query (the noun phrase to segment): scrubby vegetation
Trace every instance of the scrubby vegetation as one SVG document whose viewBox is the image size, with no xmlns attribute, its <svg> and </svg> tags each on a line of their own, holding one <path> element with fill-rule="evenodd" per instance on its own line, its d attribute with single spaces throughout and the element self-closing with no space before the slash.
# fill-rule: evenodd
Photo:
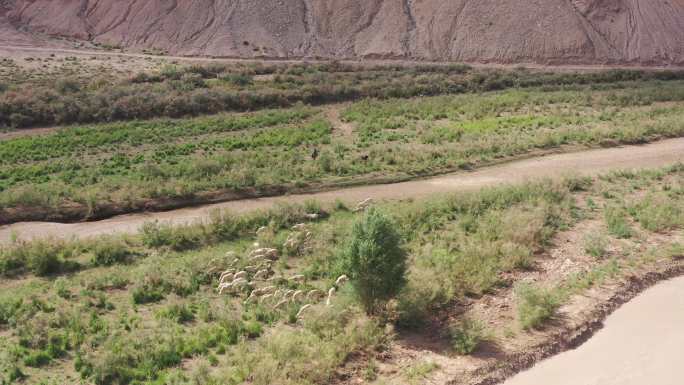
<svg viewBox="0 0 684 385">
<path fill-rule="evenodd" d="M 388 300 L 396 296 L 404 286 L 406 281 L 406 253 L 402 248 L 402 241 L 392 222 L 383 214 L 371 207 L 361 220 L 354 225 L 348 242 L 340 258 L 340 272 L 348 275 L 362 305 L 369 314 L 377 314 Z"/>
<path fill-rule="evenodd" d="M 513 291 L 509 328 L 525 334 L 527 329 L 542 328 L 571 297 L 652 259 L 627 252 L 605 254 L 601 260 L 590 259 L 590 268 L 556 281 L 518 283 L 517 279 L 548 257 L 556 233 L 571 230 L 576 222 L 590 217 L 608 224 L 613 216 L 602 210 L 624 203 L 636 239 L 658 231 L 681 231 L 683 225 L 658 211 L 644 209 L 656 201 L 675 211 L 684 207 L 684 166 L 638 173 L 613 173 L 592 181 L 585 178 L 537 182 L 446 196 L 426 201 L 384 203 L 364 214 L 350 212 L 343 203 L 327 206 L 311 202 L 238 216 L 222 212 L 206 223 L 173 228 L 153 222 L 135 235 L 80 241 L 35 241 L 3 246 L 0 255 L 3 277 L 0 283 L 0 371 L 3 381 L 76 383 L 80 381 L 98 384 L 170 383 L 237 384 L 316 384 L 333 382 L 343 366 L 357 355 L 385 350 L 394 336 L 385 323 L 394 323 L 400 339 L 404 330 L 442 335 L 458 354 L 471 353 L 500 330 L 467 315 L 441 323 L 457 304 Z M 399 283 L 405 254 L 407 285 L 388 303 L 382 316 L 366 316 L 366 300 L 358 297 L 358 285 L 340 286 L 329 307 L 319 301 L 298 318 L 299 307 L 293 304 L 279 308 L 263 303 L 245 302 L 249 292 L 217 295 L 218 273 L 232 264 L 245 269 L 254 243 L 277 249 L 281 257 L 273 266 L 276 287 L 289 290 L 328 290 L 342 271 L 357 280 L 386 262 L 397 269 L 380 269 Z M 297 232 L 291 226 L 302 222 L 311 234 L 295 250 L 284 245 Z M 385 290 L 369 290 L 364 294 L 385 303 L 402 285 Z M 407 380 L 420 383 L 431 371 L 416 367 L 405 372 Z M 653 254 L 675 260 L 682 246 L 655 248 Z M 363 256 L 380 262 L 376 265 L 361 263 L 360 276 L 345 262 Z M 583 209 L 576 203 L 589 197 L 601 204 Z M 611 233 L 604 235 L 607 242 L 632 242 Z M 302 280 L 286 279 L 301 274 Z"/>
<path fill-rule="evenodd" d="M 464 65 L 374 66 L 352 65 L 336 63 L 314 64 L 221 64 L 182 66 L 166 64 L 155 71 L 140 72 L 125 79 L 101 73 L 90 79 L 80 77 L 73 67 L 80 65 L 76 59 L 71 66 L 62 67 L 66 74 L 46 78 L 15 70 L 7 80 L 12 83 L 0 96 L 0 126 L 12 127 L 117 121 L 122 120 L 192 116 L 229 111 L 242 111 L 267 108 L 287 108 L 298 102 L 317 104 L 356 100 L 362 98 L 388 98 L 422 96 L 498 90 L 514 87 L 554 86 L 611 83 L 622 81 L 683 79 L 684 74 L 680 72 L 615 71 L 599 73 L 576 74 L 533 73 L 525 70 L 513 71 L 476 70 Z"/>
<path fill-rule="evenodd" d="M 90 218 L 144 209 L 164 208 L 210 200 L 268 194 L 364 181 L 402 179 L 470 168 L 538 151 L 546 151 L 564 146 L 607 146 L 639 143 L 683 135 L 684 88 L 681 80 L 642 80 L 650 76 L 663 78 L 663 75 L 586 75 L 587 79 L 563 86 L 547 86 L 542 75 L 539 87 L 510 89 L 481 94 L 382 100 L 372 99 L 356 102 L 348 106 L 312 107 L 301 105 L 286 109 L 186 119 L 140 120 L 89 126 L 70 127 L 51 134 L 0 141 L 0 222 L 46 218 L 73 219 Z M 338 120 L 330 110 L 341 109 Z M 319 151 L 317 159 L 311 157 L 314 148 Z M 339 127 L 346 125 L 352 128 L 350 133 Z"/>
</svg>

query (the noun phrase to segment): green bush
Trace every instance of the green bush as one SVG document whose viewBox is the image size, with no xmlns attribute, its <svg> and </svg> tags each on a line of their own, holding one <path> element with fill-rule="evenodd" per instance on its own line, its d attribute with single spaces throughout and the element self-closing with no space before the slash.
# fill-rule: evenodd
<svg viewBox="0 0 684 385">
<path fill-rule="evenodd" d="M 195 316 L 193 312 L 187 305 L 181 304 L 172 304 L 158 311 L 157 315 L 162 318 L 170 319 L 180 324 L 190 322 L 194 320 Z"/>
<path fill-rule="evenodd" d="M 627 214 L 626 210 L 614 206 L 610 206 L 605 209 L 604 215 L 609 233 L 619 238 L 629 238 L 634 234 L 626 218 Z"/>
<path fill-rule="evenodd" d="M 164 298 L 164 292 L 161 288 L 153 286 L 149 284 L 143 284 L 133 289 L 132 294 L 133 302 L 136 304 L 143 304 L 157 302 Z"/>
<path fill-rule="evenodd" d="M 584 248 L 586 252 L 590 255 L 595 258 L 603 258 L 607 252 L 608 240 L 604 233 L 588 233 L 584 238 Z"/>
<path fill-rule="evenodd" d="M 43 276 L 58 273 L 61 269 L 63 261 L 60 254 L 61 250 L 57 247 L 54 247 L 44 242 L 35 243 L 35 247 L 26 255 L 26 266 L 30 271 L 39 276 Z"/>
<path fill-rule="evenodd" d="M 386 216 L 376 209 L 371 208 L 354 225 L 349 239 L 341 253 L 340 265 L 341 271 L 348 275 L 357 295 L 366 312 L 370 314 L 377 313 L 382 304 L 399 293 L 406 283 L 406 263 L 407 255 L 402 246 L 402 241 L 394 223 Z"/>
<path fill-rule="evenodd" d="M 466 318 L 450 327 L 450 333 L 452 346 L 457 353 L 467 355 L 474 352 L 486 337 L 484 324 L 476 320 L 468 318 Z"/>
<path fill-rule="evenodd" d="M 530 284 L 523 283 L 518 285 L 515 290 L 517 301 L 517 309 L 519 324 L 525 329 L 530 329 L 539 327 L 543 323 L 548 320 L 553 316 L 560 305 L 560 299 L 553 291 L 537 287 Z"/>
<path fill-rule="evenodd" d="M 93 256 L 92 263 L 96 266 L 109 266 L 120 263 L 124 263 L 132 254 L 125 243 L 119 240 L 104 239 L 97 243 L 93 251 Z"/>
</svg>

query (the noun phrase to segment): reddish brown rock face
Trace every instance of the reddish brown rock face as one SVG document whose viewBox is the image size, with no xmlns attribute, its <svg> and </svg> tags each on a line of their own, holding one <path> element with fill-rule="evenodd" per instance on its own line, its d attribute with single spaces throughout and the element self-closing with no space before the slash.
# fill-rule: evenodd
<svg viewBox="0 0 684 385">
<path fill-rule="evenodd" d="M 249 57 L 403 58 L 510 63 L 523 61 L 556 64 L 684 64 L 684 0 L 332 0 L 4 0 L 4 11 L 0 11 L 0 34 L 7 43 L 19 38 L 21 29 L 118 45 L 134 49 L 151 48 L 166 50 L 171 54 Z"/>
</svg>

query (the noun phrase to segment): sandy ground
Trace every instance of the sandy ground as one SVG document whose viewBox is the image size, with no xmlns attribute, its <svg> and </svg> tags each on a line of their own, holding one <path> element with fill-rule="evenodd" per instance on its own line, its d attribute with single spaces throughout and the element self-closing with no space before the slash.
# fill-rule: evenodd
<svg viewBox="0 0 684 385">
<path fill-rule="evenodd" d="M 0 57 L 20 60 L 17 64 L 30 68 L 34 68 L 38 64 L 25 61 L 26 58 L 39 58 L 43 59 L 53 57 L 57 59 L 69 57 L 77 57 L 90 59 L 94 57 L 112 64 L 117 59 L 126 59 L 126 68 L 130 70 L 148 70 L 150 66 L 150 61 L 161 62 L 177 62 L 185 64 L 218 63 L 278 63 L 283 64 L 309 62 L 307 63 L 328 62 L 330 60 L 313 58 L 301 59 L 288 59 L 278 58 L 264 59 L 194 56 L 153 55 L 130 51 L 99 50 L 87 48 L 73 48 L 9 45 L 0 43 Z M 615 69 L 650 70 L 679 70 L 684 69 L 684 65 L 677 65 L 669 64 L 665 65 L 609 64 L 541 64 L 531 61 L 522 61 L 511 64 L 471 61 L 458 61 L 476 68 L 505 69 L 513 69 L 523 67 L 530 70 L 564 72 L 587 72 L 602 71 Z M 339 60 L 339 63 L 371 66 L 380 65 L 400 65 L 408 67 L 418 65 L 450 65 L 454 62 L 401 59 L 378 59 L 365 58 L 359 59 Z"/>
<path fill-rule="evenodd" d="M 641 385 L 649 384 L 660 385 L 675 385 L 682 384 L 681 368 L 679 368 L 684 352 L 684 296 L 684 276 L 660 284 L 648 290 L 609 316 L 605 322 L 605 327 L 586 343 L 575 349 L 538 364 L 533 368 L 514 377 L 503 384 L 508 385 Z"/>
<path fill-rule="evenodd" d="M 471 190 L 509 183 L 517 183 L 536 178 L 548 178 L 559 177 L 570 174 L 593 175 L 615 169 L 649 168 L 660 167 L 684 161 L 684 138 L 677 138 L 644 145 L 605 149 L 599 149 L 581 152 L 552 155 L 507 163 L 470 172 L 461 172 L 428 179 L 391 184 L 366 186 L 309 194 L 241 200 L 163 212 L 123 215 L 100 221 L 68 224 L 40 222 L 24 222 L 0 227 L 0 242 L 6 242 L 11 239 L 13 234 L 24 239 L 53 236 L 54 237 L 95 236 L 103 234 L 133 232 L 146 222 L 156 220 L 177 224 L 189 223 L 206 219 L 213 210 L 222 209 L 238 213 L 271 207 L 279 202 L 295 203 L 313 199 L 323 202 L 332 202 L 339 199 L 351 204 L 370 197 L 377 200 L 390 199 L 422 198 L 434 194 Z"/>
</svg>

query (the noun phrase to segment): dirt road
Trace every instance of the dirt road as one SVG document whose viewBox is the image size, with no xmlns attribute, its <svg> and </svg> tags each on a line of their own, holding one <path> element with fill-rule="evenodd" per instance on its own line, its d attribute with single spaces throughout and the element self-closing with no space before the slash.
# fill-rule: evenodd
<svg viewBox="0 0 684 385">
<path fill-rule="evenodd" d="M 521 373 L 504 383 L 504 385 L 638 385 L 650 384 L 663 385 L 678 385 L 683 383 L 679 366 L 684 352 L 684 298 L 681 294 L 684 290 L 684 276 L 660 284 L 648 290 L 613 313 L 604 323 L 605 327 L 587 342 L 578 348 L 561 354 L 538 364 L 528 371 Z"/>
<path fill-rule="evenodd" d="M 143 53 L 56 47 L 5 45 L 0 45 L 0 57 L 13 58 L 17 59 L 27 57 L 48 57 L 54 54 L 58 56 L 77 56 L 90 57 L 94 56 L 108 58 L 118 57 L 132 59 L 157 60 L 168 62 L 178 61 L 188 64 L 206 62 L 237 63 L 265 62 L 285 64 L 306 62 L 311 63 L 319 62 L 324 63 L 331 60 L 304 57 L 288 59 L 274 57 L 250 58 L 228 57 L 151 55 Z M 531 70 L 562 72 L 588 72 L 618 69 L 643 70 L 683 70 L 684 66 L 670 65 L 658 65 L 646 66 L 640 65 L 598 64 L 569 64 L 547 65 L 537 63 L 532 61 L 512 64 L 507 64 L 488 62 L 467 62 L 462 62 L 476 68 L 507 69 L 515 69 L 521 66 Z M 449 65 L 454 63 L 447 61 L 412 60 L 396 59 L 370 59 L 365 58 L 354 60 L 337 60 L 341 63 L 372 66 L 379 65 L 402 65 L 408 67 L 418 65 Z M 18 63 L 24 65 L 27 63 Z"/>
<path fill-rule="evenodd" d="M 0 242 L 7 242 L 14 234 L 24 239 L 52 236 L 58 237 L 89 236 L 136 231 L 144 222 L 156 220 L 177 224 L 187 223 L 206 219 L 212 210 L 227 209 L 237 213 L 270 207 L 279 202 L 302 202 L 309 199 L 315 199 L 324 202 L 331 202 L 338 199 L 351 203 L 370 197 L 377 199 L 389 199 L 422 198 L 434 194 L 477 189 L 484 187 L 510 183 L 517 183 L 536 178 L 549 177 L 558 177 L 569 174 L 592 175 L 615 169 L 650 168 L 665 166 L 684 161 L 684 138 L 677 138 L 644 145 L 592 150 L 574 153 L 558 154 L 507 163 L 470 172 L 461 172 L 427 179 L 391 184 L 365 186 L 326 192 L 269 198 L 262 198 L 228 202 L 164 212 L 125 215 L 94 222 L 67 224 L 39 222 L 18 223 L 0 227 Z"/>
</svg>

